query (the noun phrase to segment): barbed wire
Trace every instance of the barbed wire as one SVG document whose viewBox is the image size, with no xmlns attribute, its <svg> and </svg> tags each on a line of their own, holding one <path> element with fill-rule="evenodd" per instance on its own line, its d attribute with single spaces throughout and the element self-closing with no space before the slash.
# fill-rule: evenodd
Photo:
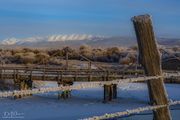
<svg viewBox="0 0 180 120">
<path fill-rule="evenodd" d="M 161 108 L 170 106 L 180 104 L 180 101 L 175 101 L 169 100 L 171 101 L 167 104 L 161 105 L 156 105 L 150 106 L 140 107 L 133 109 L 127 110 L 120 112 L 113 113 L 107 114 L 105 114 L 101 116 L 95 116 L 88 118 L 81 119 L 84 120 L 98 120 L 109 119 L 119 117 L 125 116 L 138 113 L 147 111 L 156 110 Z"/>
<path fill-rule="evenodd" d="M 37 94 L 49 92 L 61 91 L 72 90 L 77 90 L 87 88 L 91 88 L 102 87 L 103 85 L 118 84 L 122 84 L 134 82 L 144 82 L 150 80 L 155 80 L 161 78 L 177 77 L 180 76 L 180 73 L 170 73 L 172 74 L 167 73 L 162 76 L 148 76 L 133 78 L 120 79 L 111 81 L 101 81 L 95 82 L 81 83 L 76 85 L 66 86 L 61 86 L 63 85 L 56 87 L 51 87 L 35 89 L 24 90 L 20 90 L 8 91 L 0 92 L 0 97 L 6 97 L 22 95 L 35 94 Z"/>
</svg>

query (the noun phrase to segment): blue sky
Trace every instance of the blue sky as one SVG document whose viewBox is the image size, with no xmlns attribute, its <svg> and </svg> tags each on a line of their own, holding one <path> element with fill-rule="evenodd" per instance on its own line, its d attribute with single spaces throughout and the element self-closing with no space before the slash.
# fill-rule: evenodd
<svg viewBox="0 0 180 120">
<path fill-rule="evenodd" d="M 157 36 L 162 37 L 168 37 L 175 38 L 180 37 L 180 0 L 0 0 L 0 39 L 15 37 L 22 38 L 20 37 L 41 36 L 56 34 L 90 34 L 110 36 L 134 36 L 133 26 L 130 20 L 132 16 L 148 13 L 152 15 L 153 18 L 154 28 Z"/>
</svg>

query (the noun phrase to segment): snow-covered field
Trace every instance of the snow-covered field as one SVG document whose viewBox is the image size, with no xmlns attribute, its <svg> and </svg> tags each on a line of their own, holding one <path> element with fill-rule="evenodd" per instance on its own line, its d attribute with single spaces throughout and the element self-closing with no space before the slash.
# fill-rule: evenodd
<svg viewBox="0 0 180 120">
<path fill-rule="evenodd" d="M 148 96 L 147 85 L 143 83 L 131 83 L 127 84 L 124 84 L 118 87 L 118 99 L 106 104 L 102 102 L 103 98 L 103 88 L 90 89 L 86 89 L 76 90 L 72 91 L 72 98 L 65 100 L 62 99 L 58 100 L 57 97 L 57 92 L 54 92 L 42 94 L 38 94 L 20 99 L 15 100 L 11 98 L 0 98 L 0 120 L 7 119 L 6 117 L 14 114 L 14 116 L 19 116 L 19 118 L 10 118 L 8 119 L 38 120 L 73 120 L 85 118 L 90 117 L 96 115 L 102 115 L 106 113 L 109 113 L 123 111 L 125 110 L 148 105 L 149 100 Z M 170 98 L 174 100 L 180 100 L 180 85 L 176 84 L 165 84 Z M 147 112 L 140 115 L 128 116 L 129 117 L 120 118 L 118 119 L 125 120 L 152 120 L 152 111 Z M 171 113 L 174 120 L 179 120 L 180 114 L 180 105 L 171 107 Z M 47 82 L 46 85 L 51 87 L 56 85 L 55 83 Z"/>
</svg>

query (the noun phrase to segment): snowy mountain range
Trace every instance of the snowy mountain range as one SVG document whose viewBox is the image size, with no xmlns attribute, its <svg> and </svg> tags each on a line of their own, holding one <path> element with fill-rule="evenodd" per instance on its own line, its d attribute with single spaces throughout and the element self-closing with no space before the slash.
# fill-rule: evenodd
<svg viewBox="0 0 180 120">
<path fill-rule="evenodd" d="M 108 37 L 97 35 L 78 34 L 73 34 L 69 35 L 54 35 L 41 37 L 37 37 L 21 38 L 22 39 L 14 38 L 10 38 L 0 41 L 0 47 L 4 48 L 23 47 L 44 48 L 58 48 L 66 46 L 77 47 L 78 47 L 85 44 L 94 47 L 104 47 L 123 46 L 132 46 L 136 44 L 137 44 L 136 38 L 130 37 L 118 37 L 120 36 L 112 37 Z M 172 45 L 170 46 L 176 45 L 180 46 L 180 39 L 161 38 L 157 38 L 158 42 L 162 45 L 168 45 L 166 46 Z"/>
<path fill-rule="evenodd" d="M 19 45 L 36 43 L 45 42 L 56 42 L 60 41 L 58 42 L 67 41 L 73 41 L 88 40 L 96 40 L 96 39 L 100 40 L 106 38 L 103 36 L 97 36 L 82 34 L 84 35 L 76 34 L 72 34 L 70 35 L 54 35 L 42 37 L 31 37 L 22 39 L 12 38 L 5 39 L 0 42 L 1 45 Z"/>
</svg>

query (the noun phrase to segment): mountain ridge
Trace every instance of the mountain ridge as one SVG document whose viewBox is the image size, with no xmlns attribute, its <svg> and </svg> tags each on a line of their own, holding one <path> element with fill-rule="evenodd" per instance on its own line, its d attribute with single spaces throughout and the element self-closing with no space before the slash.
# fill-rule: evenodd
<svg viewBox="0 0 180 120">
<path fill-rule="evenodd" d="M 136 39 L 137 38 L 129 37 L 118 36 L 108 37 L 98 35 L 76 34 L 72 34 L 70 35 L 54 35 L 42 37 L 32 37 L 21 39 L 14 38 L 6 39 L 5 39 L 0 42 L 0 46 L 4 48 L 12 47 L 12 48 L 16 47 L 20 47 L 47 48 L 57 48 L 66 46 L 77 47 L 78 47 L 85 44 L 94 47 L 105 47 L 124 46 L 132 46 L 137 44 Z M 176 38 L 157 38 L 159 44 L 168 46 L 169 45 L 173 46 L 177 45 L 180 46 L 180 39 Z"/>
</svg>

